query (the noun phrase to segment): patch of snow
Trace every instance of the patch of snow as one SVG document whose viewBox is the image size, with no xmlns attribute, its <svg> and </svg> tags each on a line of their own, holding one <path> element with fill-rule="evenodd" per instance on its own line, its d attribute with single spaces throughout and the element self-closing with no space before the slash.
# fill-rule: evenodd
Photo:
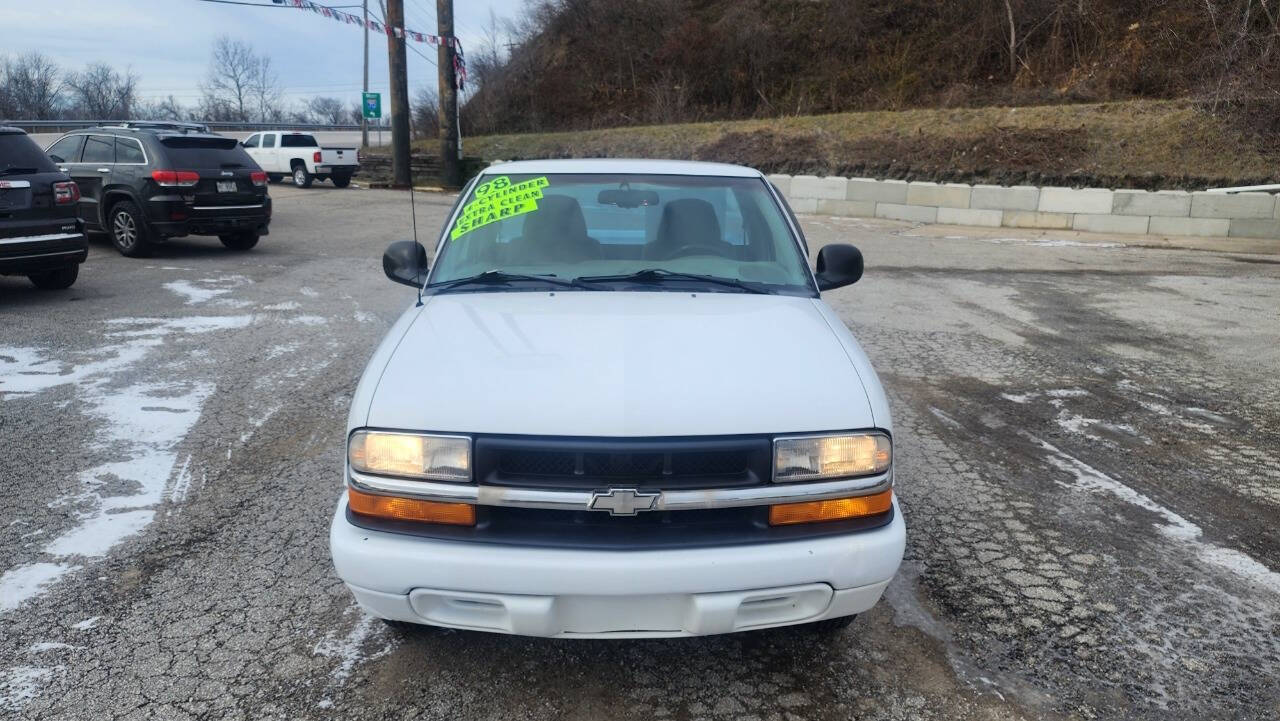
<svg viewBox="0 0 1280 721">
<path fill-rule="evenodd" d="M 169 489 L 168 497 L 175 502 L 182 502 L 185 498 L 191 486 L 192 476 L 190 469 L 191 456 L 189 454 L 183 463 L 182 467 L 174 479 Z"/>
<path fill-rule="evenodd" d="M 72 625 L 72 628 L 76 630 L 88 630 L 94 628 L 102 617 L 95 616 Z"/>
<path fill-rule="evenodd" d="M 321 316 L 311 315 L 301 315 L 290 318 L 288 322 L 296 324 L 301 324 L 311 326 L 317 326 L 327 323 L 327 319 Z"/>
<path fill-rule="evenodd" d="M 1056 398 L 1081 397 L 1091 395 L 1088 391 L 1083 389 L 1073 388 L 1071 389 L 1056 389 L 1045 391 L 1046 395 Z"/>
<path fill-rule="evenodd" d="M 356 664 L 363 660 L 376 658 L 390 651 L 390 645 L 385 646 L 379 651 L 371 655 L 365 654 L 364 647 L 377 632 L 380 624 L 375 617 L 357 608 L 359 617 L 352 629 L 344 636 L 336 637 L 331 633 L 316 645 L 312 653 L 339 660 L 332 674 L 334 681 L 339 684 L 345 681 L 351 674 Z"/>
<path fill-rule="evenodd" d="M 150 318 L 124 318 L 108 320 L 108 324 L 121 325 L 151 325 L 155 327 L 111 332 L 106 335 L 110 337 L 144 337 L 163 336 L 174 332 L 183 333 L 202 333 L 223 330 L 232 330 L 246 327 L 253 321 L 253 315 L 240 315 L 238 316 L 194 316 L 170 319 Z"/>
<path fill-rule="evenodd" d="M 39 562 L 11 568 L 0 576 L 0 613 L 15 609 L 31 598 L 40 594 L 44 589 L 66 574 L 80 568 L 66 564 Z"/>
<path fill-rule="evenodd" d="M 308 287 L 304 287 L 299 288 L 299 292 L 303 295 L 309 297 L 319 297 L 320 293 Z"/>
<path fill-rule="evenodd" d="M 299 303 L 295 301 L 288 301 L 265 306 L 264 307 L 265 310 L 283 311 L 295 310 L 301 307 Z"/>
<path fill-rule="evenodd" d="M 231 293 L 231 288 L 211 288 L 198 286 L 189 281 L 181 280 L 164 283 L 163 287 L 175 293 L 184 297 L 187 305 L 197 304 L 206 302 L 220 295 Z"/>
<path fill-rule="evenodd" d="M 55 673 L 64 670 L 62 666 L 47 668 L 27 666 L 18 666 L 0 672 L 0 709 L 19 711 L 31 700 L 37 696 L 41 688 Z"/>
<path fill-rule="evenodd" d="M 949 427 L 956 429 L 962 428 L 962 425 L 948 414 L 940 409 L 931 406 L 929 409 L 931 413 Z"/>
<path fill-rule="evenodd" d="M 1203 562 L 1226 570 L 1250 582 L 1280 594 L 1280 574 L 1242 552 L 1202 540 L 1203 532 L 1199 526 L 1147 496 L 1114 479 L 1097 469 L 1067 454 L 1049 443 L 1033 438 L 1048 455 L 1046 460 L 1053 466 L 1072 475 L 1075 479 L 1075 485 L 1090 491 L 1108 493 L 1127 503 L 1147 510 L 1163 518 L 1166 523 L 1158 529 L 1164 536 L 1189 546 Z"/>
<path fill-rule="evenodd" d="M 79 647 L 68 644 L 56 642 L 38 642 L 29 647 L 29 653 L 40 653 L 51 650 L 70 649 L 78 649 Z"/>
<path fill-rule="evenodd" d="M 1001 393 L 1001 397 L 1005 399 L 1016 403 L 1023 404 L 1028 402 L 1038 394 L 1033 393 L 1018 394 Z"/>
<path fill-rule="evenodd" d="M 212 384 L 194 383 L 180 395 L 172 387 L 156 384 L 140 384 L 85 398 L 90 408 L 89 413 L 107 420 L 103 447 L 128 455 L 128 460 L 104 463 L 80 474 L 85 491 L 62 500 L 75 506 L 92 505 L 91 510 L 78 514 L 79 524 L 48 543 L 44 550 L 55 556 L 102 557 L 120 542 L 144 529 L 154 518 L 156 505 L 164 501 L 164 491 L 175 471 L 177 456 L 174 448 L 186 435 L 198 420 L 203 403 L 213 392 Z M 119 495 L 103 497 L 96 491 L 106 478 L 126 482 L 130 490 Z"/>
<path fill-rule="evenodd" d="M 362 323 L 371 322 L 375 322 L 379 319 L 375 314 L 364 311 L 356 311 L 354 315 L 356 321 Z"/>
<path fill-rule="evenodd" d="M 1231 424 L 1230 419 L 1206 409 L 1195 407 L 1188 407 L 1184 410 L 1192 415 L 1221 424 Z"/>
</svg>

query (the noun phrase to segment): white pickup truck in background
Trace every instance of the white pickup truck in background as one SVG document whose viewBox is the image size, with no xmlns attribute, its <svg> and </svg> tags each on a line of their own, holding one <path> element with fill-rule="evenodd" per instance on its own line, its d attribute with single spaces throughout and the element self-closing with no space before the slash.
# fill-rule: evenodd
<svg viewBox="0 0 1280 721">
<path fill-rule="evenodd" d="M 245 139 L 242 144 L 248 153 L 268 175 L 270 181 L 278 181 L 286 175 L 291 176 L 295 185 L 302 188 L 310 187 L 314 179 L 331 180 L 336 187 L 344 188 L 358 171 L 360 159 L 358 149 L 354 147 L 321 147 L 313 134 L 294 131 L 269 131 L 254 134 Z"/>
</svg>

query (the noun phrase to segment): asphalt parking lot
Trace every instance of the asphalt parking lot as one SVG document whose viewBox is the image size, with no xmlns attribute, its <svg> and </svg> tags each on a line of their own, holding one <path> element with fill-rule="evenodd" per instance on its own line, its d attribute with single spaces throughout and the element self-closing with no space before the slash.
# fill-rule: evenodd
<svg viewBox="0 0 1280 721">
<path fill-rule="evenodd" d="M 736 719 L 1277 718 L 1280 714 L 1280 258 L 1261 244 L 1200 249 L 1134 247 L 1135 238 L 931 228 L 857 219 L 805 218 L 812 243 L 851 239 L 868 258 L 864 281 L 828 296 L 870 354 L 890 395 L 897 428 L 897 488 L 908 524 L 907 561 L 883 602 L 840 635 L 824 638 L 789 630 L 670 641 L 554 641 L 437 630 L 399 637 L 359 611 L 331 571 L 327 526 L 340 488 L 345 417 L 350 394 L 373 347 L 413 294 L 383 278 L 379 258 L 387 242 L 409 236 L 410 208 L 403 192 L 274 186 L 273 232 L 252 253 L 230 253 L 214 239 L 175 240 L 149 259 L 127 260 L 98 238 L 72 290 L 39 293 L 22 278 L 0 278 L 0 696 L 0 717 L 31 719 Z M 419 194 L 416 219 L 425 239 L 438 229 L 451 198 Z"/>
</svg>

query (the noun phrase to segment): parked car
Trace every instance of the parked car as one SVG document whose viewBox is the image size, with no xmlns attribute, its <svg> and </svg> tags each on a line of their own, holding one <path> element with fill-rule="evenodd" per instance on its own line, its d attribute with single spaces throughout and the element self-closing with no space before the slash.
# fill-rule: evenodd
<svg viewBox="0 0 1280 721">
<path fill-rule="evenodd" d="M 330 549 L 337 572 L 363 608 L 383 620 L 536 636 L 615 637 L 703 635 L 799 624 L 830 631 L 875 605 L 902 560 L 906 532 L 893 495 L 893 428 L 883 387 L 858 343 L 818 294 L 859 280 L 863 257 L 852 245 L 825 245 L 809 270 L 805 239 L 783 199 L 759 172 L 739 166 L 669 161 L 561 160 L 518 162 L 489 167 L 463 190 L 437 242 L 434 267 L 414 240 L 391 244 L 382 261 L 388 278 L 418 289 L 420 300 L 407 309 L 374 352 L 351 402 L 344 490 L 331 523 Z"/>
<path fill-rule="evenodd" d="M 88 230 L 107 232 L 120 253 L 132 257 L 145 255 L 157 244 L 169 238 L 191 235 L 216 235 L 227 249 L 247 250 L 257 245 L 260 236 L 268 234 L 272 207 L 267 188 L 267 177 L 235 139 L 200 130 L 197 125 L 176 123 L 130 123 L 123 126 L 101 127 L 66 133 L 45 150 L 62 171 L 69 173 L 80 187 L 79 215 Z"/>
<path fill-rule="evenodd" d="M 281 180 L 286 175 L 291 177 L 296 187 L 309 188 L 314 180 L 331 180 L 336 187 L 345 188 L 359 171 L 360 158 L 358 149 L 354 147 L 320 146 L 315 137 L 308 133 L 293 131 L 272 131 L 253 134 L 243 141 L 244 148 L 267 173 L 273 182 Z"/>
<path fill-rule="evenodd" d="M 87 257 L 87 241 L 83 226 L 76 214 L 76 204 L 81 194 L 76 184 L 66 173 L 60 171 L 35 142 L 22 129 L 0 126 L 0 275 L 26 275 L 35 286 L 44 289 L 63 289 L 71 286 L 77 279 L 79 266 Z"/>
</svg>

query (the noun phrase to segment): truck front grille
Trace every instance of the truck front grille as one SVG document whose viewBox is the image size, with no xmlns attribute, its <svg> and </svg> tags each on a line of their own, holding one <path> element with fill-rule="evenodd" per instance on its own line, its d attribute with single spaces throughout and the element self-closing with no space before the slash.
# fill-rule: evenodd
<svg viewBox="0 0 1280 721">
<path fill-rule="evenodd" d="M 682 439 L 678 438 L 618 439 L 505 436 L 480 436 L 475 441 L 476 478 L 485 483 L 497 485 L 565 489 L 591 489 L 622 485 L 640 488 L 713 488 L 747 486 L 768 482 L 771 466 L 771 441 L 768 437 L 746 436 Z"/>
</svg>

